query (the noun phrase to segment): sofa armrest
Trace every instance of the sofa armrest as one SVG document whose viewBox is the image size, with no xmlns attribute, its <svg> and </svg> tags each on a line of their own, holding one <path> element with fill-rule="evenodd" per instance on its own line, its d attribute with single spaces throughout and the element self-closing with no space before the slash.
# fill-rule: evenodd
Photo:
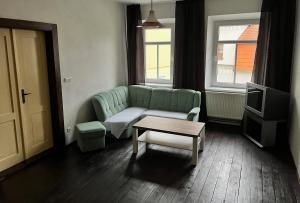
<svg viewBox="0 0 300 203">
<path fill-rule="evenodd" d="M 199 107 L 196 107 L 194 108 L 188 113 L 187 120 L 192 121 L 198 121 L 200 109 Z"/>
<path fill-rule="evenodd" d="M 107 106 L 106 102 L 101 96 L 97 95 L 92 98 L 92 103 L 97 117 L 98 121 L 103 122 L 108 118 L 108 116 L 105 110 L 105 106 Z"/>
</svg>

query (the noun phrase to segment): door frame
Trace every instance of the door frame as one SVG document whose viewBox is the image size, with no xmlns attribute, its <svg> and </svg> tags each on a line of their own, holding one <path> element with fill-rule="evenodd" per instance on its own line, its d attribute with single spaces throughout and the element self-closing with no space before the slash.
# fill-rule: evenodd
<svg viewBox="0 0 300 203">
<path fill-rule="evenodd" d="M 43 31 L 45 34 L 46 49 L 49 87 L 50 100 L 51 110 L 52 128 L 53 138 L 53 148 L 55 151 L 59 151 L 63 149 L 65 145 L 64 125 L 63 104 L 62 95 L 61 78 L 60 69 L 59 52 L 58 41 L 57 24 L 46 23 L 23 20 L 0 18 L 0 28 L 20 29 L 31 30 Z"/>
</svg>

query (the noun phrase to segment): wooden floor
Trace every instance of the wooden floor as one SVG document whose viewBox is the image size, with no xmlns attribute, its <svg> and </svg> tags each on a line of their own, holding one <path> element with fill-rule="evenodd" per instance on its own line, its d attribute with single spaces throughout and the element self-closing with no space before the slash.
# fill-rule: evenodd
<svg viewBox="0 0 300 203">
<path fill-rule="evenodd" d="M 75 144 L 67 147 L 65 153 L 59 156 L 48 156 L 34 163 L 22 170 L 0 181 L 0 202 L 53 202 L 57 203 L 64 202 L 130 202 L 219 202 L 295 202 L 300 201 L 300 191 L 295 168 L 289 154 L 276 149 L 271 151 L 261 150 L 234 130 L 215 125 L 207 127 L 207 140 L 204 152 L 199 154 L 199 164 L 194 169 L 191 165 L 191 152 L 150 145 L 145 153 L 145 144 L 140 144 L 138 156 L 132 156 L 131 140 L 115 141 L 109 140 L 105 150 L 81 154 Z"/>
</svg>

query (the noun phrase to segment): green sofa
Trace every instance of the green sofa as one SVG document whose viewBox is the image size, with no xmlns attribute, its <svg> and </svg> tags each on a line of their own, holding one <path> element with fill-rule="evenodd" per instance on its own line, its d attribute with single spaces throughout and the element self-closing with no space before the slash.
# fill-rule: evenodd
<svg viewBox="0 0 300 203">
<path fill-rule="evenodd" d="M 132 134 L 132 125 L 138 120 L 147 115 L 163 117 L 180 119 L 194 121 L 198 121 L 200 109 L 201 97 L 201 93 L 197 91 L 184 89 L 153 88 L 145 86 L 134 85 L 129 87 L 125 86 L 117 87 L 109 91 L 99 93 L 92 98 L 92 102 L 98 119 L 112 135 L 118 138 L 130 137 Z"/>
</svg>

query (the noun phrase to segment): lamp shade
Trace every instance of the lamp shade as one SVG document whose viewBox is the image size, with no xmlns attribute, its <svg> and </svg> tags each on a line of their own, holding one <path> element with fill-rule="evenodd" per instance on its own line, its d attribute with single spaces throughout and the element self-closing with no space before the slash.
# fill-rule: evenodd
<svg viewBox="0 0 300 203">
<path fill-rule="evenodd" d="M 157 19 L 155 15 L 155 14 L 154 10 L 150 10 L 149 15 L 145 22 L 143 23 L 141 27 L 146 28 L 158 28 L 162 27 L 162 25 Z"/>
<path fill-rule="evenodd" d="M 162 25 L 157 19 L 155 13 L 153 9 L 153 4 L 152 0 L 151 1 L 151 8 L 148 16 L 145 22 L 140 25 L 136 26 L 142 28 L 158 28 L 162 27 Z"/>
</svg>

